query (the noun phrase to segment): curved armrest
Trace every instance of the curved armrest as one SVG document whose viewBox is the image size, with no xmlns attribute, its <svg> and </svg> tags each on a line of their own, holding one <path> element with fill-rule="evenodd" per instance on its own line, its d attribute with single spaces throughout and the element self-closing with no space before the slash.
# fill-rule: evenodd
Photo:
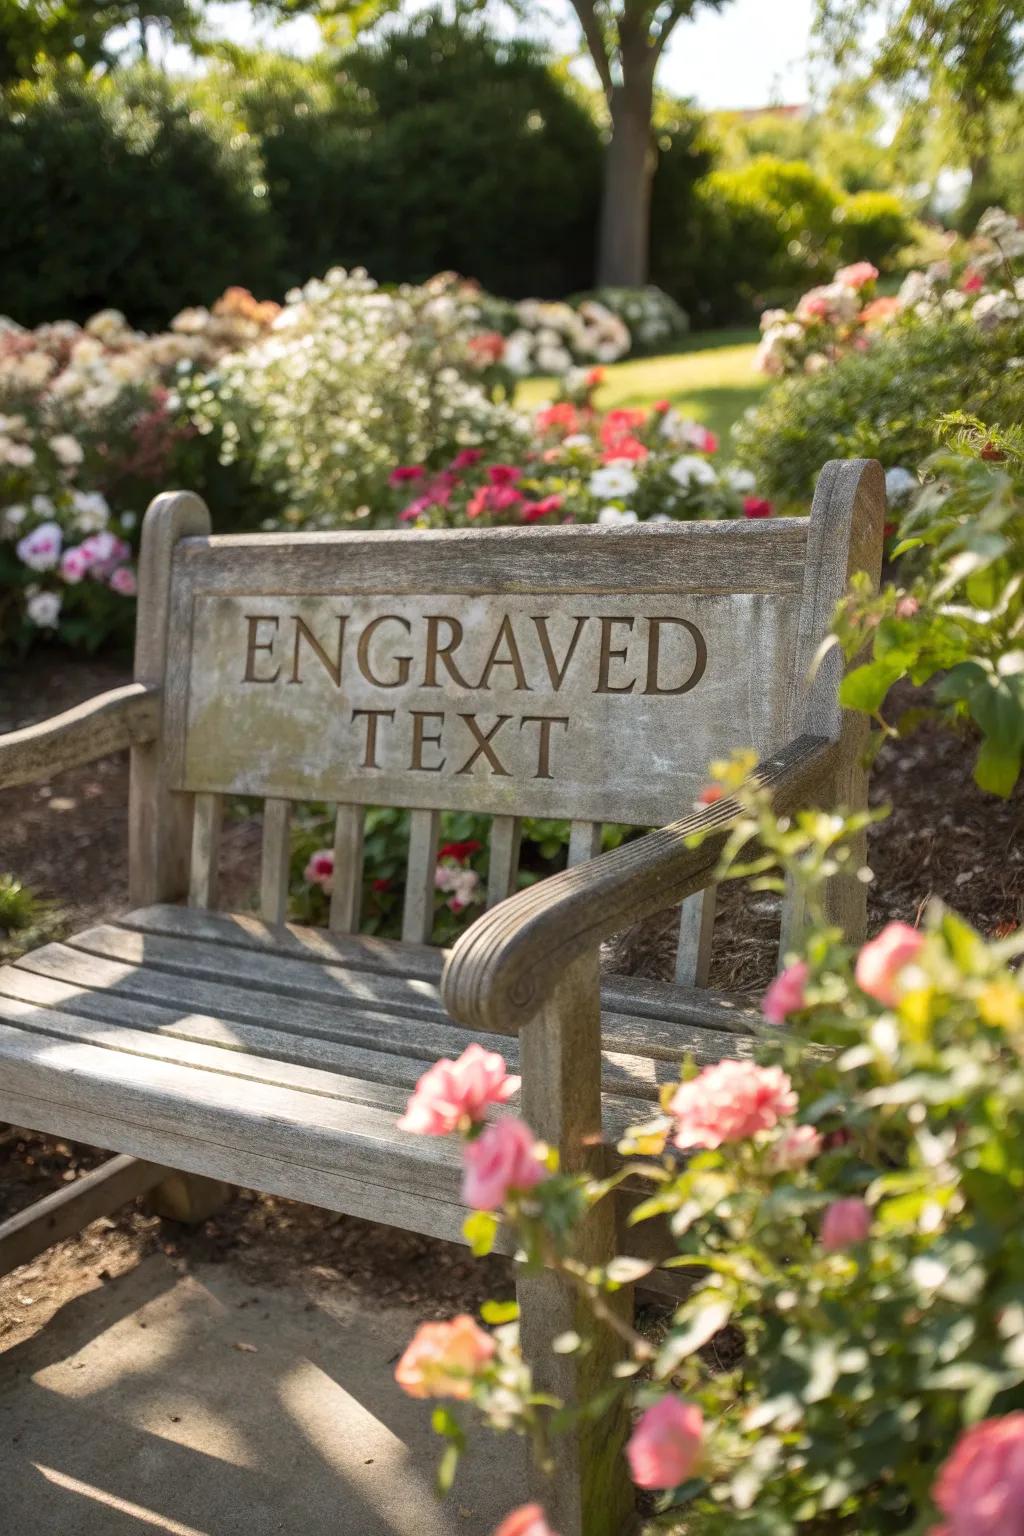
<svg viewBox="0 0 1024 1536">
<path fill-rule="evenodd" d="M 630 924 L 678 902 L 711 882 L 720 850 L 741 809 L 733 798 L 726 798 L 661 829 L 542 881 L 496 905 L 463 934 L 449 955 L 442 982 L 444 1004 L 451 1015 L 465 1025 L 490 1032 L 515 1034 L 539 1009 L 572 962 Z M 776 808 L 783 813 L 806 805 L 836 767 L 838 744 L 818 736 L 802 736 L 757 767 L 751 780 L 770 788 Z M 712 833 L 696 848 L 687 847 L 687 839 L 699 831 Z"/>
<path fill-rule="evenodd" d="M 28 727 L 0 735 L 0 790 L 40 779 L 132 746 L 153 740 L 158 732 L 158 691 L 136 682 L 98 696 L 61 714 Z"/>
</svg>

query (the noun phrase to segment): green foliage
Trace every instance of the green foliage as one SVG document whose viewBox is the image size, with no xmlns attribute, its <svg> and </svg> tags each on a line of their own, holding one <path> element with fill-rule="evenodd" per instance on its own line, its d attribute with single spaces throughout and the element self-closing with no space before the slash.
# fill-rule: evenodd
<svg viewBox="0 0 1024 1536">
<path fill-rule="evenodd" d="M 919 685 L 942 673 L 935 701 L 945 715 L 969 720 L 982 739 L 974 768 L 979 787 L 1005 798 L 1016 786 L 1024 754 L 1024 429 L 999 432 L 957 415 L 943 425 L 949 445 L 924 463 L 927 484 L 901 521 L 897 569 L 908 568 L 909 588 L 888 587 L 876 598 L 861 587 L 841 607 L 836 630 L 848 656 L 859 654 L 868 635 L 871 655 L 847 674 L 841 690 L 844 704 L 879 716 L 890 688 L 903 677 Z"/>
<path fill-rule="evenodd" d="M 834 214 L 842 201 L 839 189 L 805 163 L 761 155 L 740 169 L 714 171 L 696 184 L 694 202 L 678 215 L 674 242 L 665 238 L 672 231 L 654 220 L 658 248 L 654 266 L 654 277 L 702 324 L 720 324 L 765 306 L 822 277 L 833 265 L 840 249 Z"/>
<path fill-rule="evenodd" d="M 52 904 L 41 899 L 12 875 L 0 873 L 0 960 L 8 961 L 44 940 L 49 927 L 53 924 L 57 915 Z"/>
<path fill-rule="evenodd" d="M 1015 360 L 1024 355 L 1024 325 L 1018 320 L 984 332 L 960 315 L 906 324 L 881 335 L 868 353 L 847 355 L 825 372 L 786 380 L 769 392 L 752 416 L 735 429 L 739 460 L 754 472 L 760 492 L 794 509 L 807 506 L 820 465 L 831 457 L 877 457 L 887 466 L 920 464 L 935 447 L 935 421 L 953 408 L 1008 426 L 1024 421 L 1024 392 Z"/>
<path fill-rule="evenodd" d="M 891 265 L 898 252 L 910 242 L 914 232 L 913 221 L 903 201 L 892 193 L 864 190 L 846 198 L 835 211 L 835 220 L 838 226 L 843 260 L 850 262 L 869 259 L 882 270 Z"/>
<path fill-rule="evenodd" d="M 212 299 L 230 283 L 242 283 L 265 292 L 275 269 L 275 234 L 251 146 L 234 142 L 162 78 L 144 71 L 88 82 L 77 68 L 14 88 L 4 96 L 0 116 L 0 177 L 5 185 L 18 188 L 18 217 L 5 220 L 0 235 L 0 284 L 5 312 L 28 326 L 59 317 L 83 319 L 114 300 L 135 324 L 159 326 L 186 303 Z"/>
</svg>

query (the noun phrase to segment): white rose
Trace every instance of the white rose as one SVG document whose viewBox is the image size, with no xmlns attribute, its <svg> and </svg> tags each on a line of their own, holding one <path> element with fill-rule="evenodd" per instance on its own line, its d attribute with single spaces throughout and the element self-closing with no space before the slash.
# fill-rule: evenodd
<svg viewBox="0 0 1024 1536">
<path fill-rule="evenodd" d="M 597 517 L 598 524 L 605 527 L 630 525 L 638 522 L 638 516 L 636 512 L 628 509 L 622 510 L 614 506 L 610 505 L 602 508 Z"/>
<path fill-rule="evenodd" d="M 704 486 L 716 484 L 717 473 L 707 460 L 697 455 L 683 455 L 671 465 L 669 473 L 679 486 L 686 490 L 696 486 Z"/>
<path fill-rule="evenodd" d="M 901 466 L 894 466 L 885 473 L 885 487 L 887 498 L 891 501 L 897 502 L 905 500 L 908 496 L 919 488 L 919 482 L 916 476 L 912 472 Z"/>
<path fill-rule="evenodd" d="M 57 625 L 61 609 L 61 599 L 58 594 L 46 591 L 41 591 L 31 595 L 26 604 L 27 617 L 39 628 L 53 628 Z"/>
<path fill-rule="evenodd" d="M 602 499 L 628 496 L 636 489 L 637 480 L 628 460 L 615 460 L 594 471 L 590 478 L 589 489 L 594 496 Z"/>
<path fill-rule="evenodd" d="M 50 440 L 50 448 L 62 465 L 69 467 L 80 464 L 84 457 L 83 449 L 76 439 L 70 434 L 65 433 L 56 436 Z"/>
</svg>

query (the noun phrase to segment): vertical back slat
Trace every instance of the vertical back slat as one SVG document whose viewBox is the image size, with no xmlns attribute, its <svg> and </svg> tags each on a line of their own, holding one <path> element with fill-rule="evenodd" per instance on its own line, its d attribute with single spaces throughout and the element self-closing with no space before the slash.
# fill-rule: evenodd
<svg viewBox="0 0 1024 1536">
<path fill-rule="evenodd" d="M 215 908 L 218 901 L 218 864 L 222 821 L 223 795 L 203 792 L 195 796 L 189 887 L 189 905 L 198 908 Z"/>
<path fill-rule="evenodd" d="M 717 887 L 711 885 L 685 899 L 681 906 L 675 972 L 675 979 L 678 984 L 695 987 L 706 987 L 710 964 L 717 893 Z"/>
<path fill-rule="evenodd" d="M 290 841 L 291 803 L 282 799 L 267 799 L 264 805 L 261 875 L 261 914 L 264 921 L 271 924 L 283 924 L 287 916 L 291 845 Z"/>
<path fill-rule="evenodd" d="M 435 810 L 413 810 L 410 815 L 410 829 L 409 850 L 402 930 L 402 941 L 425 943 L 429 942 L 433 927 L 437 859 L 440 813 Z"/>
<path fill-rule="evenodd" d="M 365 812 L 363 806 L 342 804 L 337 807 L 334 844 L 334 874 L 329 917 L 330 930 L 342 933 L 356 933 L 359 929 L 363 874 L 363 855 Z"/>
<path fill-rule="evenodd" d="M 570 839 L 567 864 L 572 867 L 594 857 L 601 851 L 602 831 L 602 823 L 573 820 L 570 826 Z"/>
<path fill-rule="evenodd" d="M 515 892 L 517 879 L 521 832 L 521 819 L 513 816 L 493 816 L 491 828 L 487 885 L 487 906 L 492 907 Z"/>
</svg>

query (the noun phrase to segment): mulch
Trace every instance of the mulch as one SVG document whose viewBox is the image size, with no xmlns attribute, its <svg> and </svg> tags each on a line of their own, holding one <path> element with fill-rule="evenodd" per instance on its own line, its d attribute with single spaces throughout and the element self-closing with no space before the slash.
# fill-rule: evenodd
<svg viewBox="0 0 1024 1536">
<path fill-rule="evenodd" d="M 510 1267 L 502 1260 L 475 1261 L 461 1248 L 273 1197 L 241 1191 L 219 1215 L 195 1230 L 175 1227 L 131 1206 L 64 1243 L 0 1283 L 0 1349 L 15 1342 L 86 1284 L 101 1284 L 159 1248 L 181 1264 L 229 1260 L 255 1283 L 271 1281 L 339 1287 L 387 1302 L 406 1302 L 427 1316 L 474 1308 L 487 1297 L 510 1294 Z M 972 781 L 973 742 L 928 723 L 909 738 L 884 744 L 872 773 L 872 802 L 893 807 L 887 819 L 871 829 L 869 861 L 876 877 L 868 890 L 872 929 L 895 917 L 915 923 L 931 899 L 948 903 L 989 937 L 1024 923 L 1024 788 L 1004 803 L 980 792 Z M 57 905 L 50 936 L 75 931 L 127 905 L 127 761 L 124 755 L 65 773 L 52 782 L 0 792 L 0 867 Z M 779 918 L 777 898 L 722 887 L 710 985 L 757 995 L 773 975 Z M 0 731 L 41 719 L 128 679 L 127 669 L 112 662 L 39 656 L 0 682 Z M 107 1155 L 96 1150 L 0 1125 L 0 1220 L 82 1174 Z M 671 977 L 674 937 L 671 913 L 620 936 L 605 959 L 616 968 L 654 977 Z M 242 816 L 225 830 L 225 904 L 245 907 L 254 892 L 260 836 L 258 821 Z"/>
</svg>

